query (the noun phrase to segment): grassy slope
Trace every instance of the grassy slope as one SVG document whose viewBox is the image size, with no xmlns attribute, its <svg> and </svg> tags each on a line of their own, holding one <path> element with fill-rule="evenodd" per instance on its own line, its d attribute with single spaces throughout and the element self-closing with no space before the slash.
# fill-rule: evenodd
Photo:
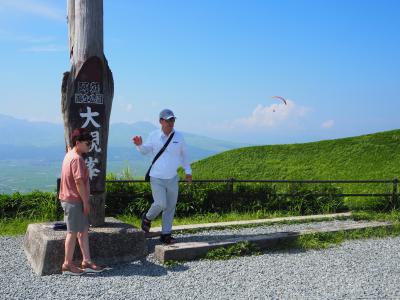
<svg viewBox="0 0 400 300">
<path fill-rule="evenodd" d="M 219 179 L 223 178 L 250 179 L 321 179 L 325 180 L 352 179 L 358 180 L 367 179 L 392 179 L 400 176 L 400 129 L 355 137 L 300 144 L 262 146 L 246 147 L 225 152 L 205 159 L 193 164 L 193 172 L 196 179 Z"/>
</svg>

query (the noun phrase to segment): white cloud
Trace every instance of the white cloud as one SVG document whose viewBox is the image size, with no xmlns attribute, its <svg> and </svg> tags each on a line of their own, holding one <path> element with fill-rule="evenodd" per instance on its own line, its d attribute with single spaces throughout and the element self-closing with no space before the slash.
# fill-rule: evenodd
<svg viewBox="0 0 400 300">
<path fill-rule="evenodd" d="M 60 46 L 52 44 L 48 45 L 41 45 L 25 48 L 24 48 L 19 51 L 24 52 L 34 52 L 38 53 L 43 52 L 60 52 L 64 51 L 64 52 L 68 51 L 66 47 L 67 46 Z"/>
<path fill-rule="evenodd" d="M 327 129 L 331 128 L 333 127 L 335 122 L 333 121 L 335 120 L 328 120 L 324 122 L 321 125 L 322 128 Z"/>
<path fill-rule="evenodd" d="M 66 21 L 66 11 L 63 11 L 57 8 L 51 7 L 38 1 L 30 0 L 0 0 L 0 11 L 5 12 L 10 11 L 8 10 L 13 10 L 18 12 L 31 14 L 50 19 L 60 21 Z"/>
<path fill-rule="evenodd" d="M 55 38 L 51 36 L 16 36 L 15 35 L 14 40 L 29 43 L 44 43 L 51 42 L 55 40 Z"/>
<path fill-rule="evenodd" d="M 131 104 L 127 104 L 125 108 L 127 112 L 131 112 L 133 109 L 133 105 Z"/>
<path fill-rule="evenodd" d="M 287 100 L 287 106 L 283 103 L 275 103 L 268 106 L 265 106 L 261 104 L 258 104 L 249 116 L 237 119 L 226 123 L 219 128 L 222 129 L 234 129 L 238 128 L 243 129 L 271 129 L 285 125 L 293 127 L 298 123 L 299 119 L 304 118 L 310 110 L 309 108 L 298 106 L 291 100 Z"/>
<path fill-rule="evenodd" d="M 39 44 L 52 43 L 57 39 L 53 36 L 40 36 L 24 35 L 20 35 L 16 33 L 11 31 L 7 31 L 0 28 L 0 40 L 8 42 L 10 41 L 14 42 L 30 44 L 35 44 L 35 45 Z"/>
<path fill-rule="evenodd" d="M 113 103 L 117 103 L 117 107 L 116 105 L 115 108 L 118 108 L 119 111 L 123 113 L 129 113 L 133 111 L 134 109 L 134 105 L 125 101 L 125 97 L 121 95 L 115 95 L 113 101 Z"/>
</svg>

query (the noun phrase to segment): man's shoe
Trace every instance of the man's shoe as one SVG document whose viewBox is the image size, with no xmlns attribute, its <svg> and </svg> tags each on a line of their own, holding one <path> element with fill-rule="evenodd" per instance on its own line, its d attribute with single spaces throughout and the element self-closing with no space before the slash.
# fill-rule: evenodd
<svg viewBox="0 0 400 300">
<path fill-rule="evenodd" d="M 85 272 L 84 270 L 80 268 L 73 265 L 67 265 L 63 264 L 62 267 L 62 273 L 63 275 L 76 276 L 80 276 L 84 274 Z"/>
<path fill-rule="evenodd" d="M 86 273 L 98 273 L 103 272 L 106 268 L 107 267 L 101 266 L 99 266 L 92 262 L 82 262 L 81 267 Z"/>
<path fill-rule="evenodd" d="M 148 220 L 146 217 L 146 213 L 143 213 L 141 217 L 142 220 L 141 225 L 141 229 L 147 233 L 150 231 L 151 225 L 151 220 Z"/>
<path fill-rule="evenodd" d="M 161 234 L 160 239 L 160 240 L 163 244 L 167 244 L 167 245 L 176 243 L 176 239 L 171 236 L 171 234 Z"/>
</svg>

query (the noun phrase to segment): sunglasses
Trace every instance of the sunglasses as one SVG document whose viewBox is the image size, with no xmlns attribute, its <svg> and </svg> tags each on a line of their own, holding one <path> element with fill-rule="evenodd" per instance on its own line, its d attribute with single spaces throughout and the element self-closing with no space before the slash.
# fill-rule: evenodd
<svg viewBox="0 0 400 300">
<path fill-rule="evenodd" d="M 164 119 L 164 121 L 171 123 L 175 122 L 175 118 L 172 118 L 168 119 Z"/>
</svg>

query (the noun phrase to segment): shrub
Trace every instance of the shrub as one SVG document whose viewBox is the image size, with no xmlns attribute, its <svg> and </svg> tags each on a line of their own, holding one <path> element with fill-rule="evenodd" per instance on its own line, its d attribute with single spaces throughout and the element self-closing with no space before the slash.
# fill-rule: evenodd
<svg viewBox="0 0 400 300">
<path fill-rule="evenodd" d="M 36 191 L 25 194 L 15 193 L 10 195 L 4 194 L 0 194 L 0 218 L 20 218 L 39 219 L 54 220 L 61 216 L 61 207 L 58 201 L 55 193 Z"/>
<path fill-rule="evenodd" d="M 299 215 L 340 212 L 349 209 L 371 209 L 377 211 L 385 211 L 391 209 L 397 205 L 397 201 L 393 201 L 392 197 L 347 199 L 336 195 L 342 193 L 341 189 L 333 185 L 321 184 L 308 184 L 290 183 L 286 185 L 279 185 L 268 183 L 241 183 L 237 182 L 207 183 L 195 182 L 191 184 L 182 182 L 180 186 L 180 191 L 175 215 L 183 217 L 197 214 L 233 212 L 267 212 L 284 211 Z M 15 193 L 11 195 L 0 194 L 0 218 L 12 218 L 19 217 L 23 218 L 55 220 L 62 217 L 62 210 L 55 193 L 35 191 L 27 194 Z M 146 182 L 106 182 L 106 188 L 107 194 L 105 206 L 107 216 L 113 216 L 121 214 L 132 215 L 139 215 L 150 207 L 152 200 L 150 184 Z M 121 178 L 109 173 L 106 180 L 117 180 L 132 179 L 128 169 Z"/>
<path fill-rule="evenodd" d="M 380 212 L 389 211 L 393 208 L 397 207 L 395 202 L 394 204 L 391 196 L 387 196 L 385 197 L 346 197 L 344 200 L 345 203 L 349 208 L 350 209 L 355 211 L 360 210 L 368 210 Z"/>
<path fill-rule="evenodd" d="M 250 211 L 280 211 L 284 210 L 297 214 L 306 214 L 327 213 L 343 211 L 347 208 L 344 203 L 342 197 L 335 196 L 341 191 L 333 186 L 313 187 L 308 187 L 304 185 L 295 184 L 291 184 L 287 190 L 278 193 L 276 186 L 268 184 L 258 183 L 236 183 L 233 185 L 229 182 L 227 183 L 180 183 L 180 191 L 176 211 L 176 216 L 186 216 L 195 214 L 214 213 L 221 213 L 231 211 L 243 212 Z M 152 200 L 150 184 L 141 182 L 129 183 L 107 183 L 106 215 L 125 214 L 134 214 L 138 215 L 145 210 L 151 205 Z"/>
</svg>

